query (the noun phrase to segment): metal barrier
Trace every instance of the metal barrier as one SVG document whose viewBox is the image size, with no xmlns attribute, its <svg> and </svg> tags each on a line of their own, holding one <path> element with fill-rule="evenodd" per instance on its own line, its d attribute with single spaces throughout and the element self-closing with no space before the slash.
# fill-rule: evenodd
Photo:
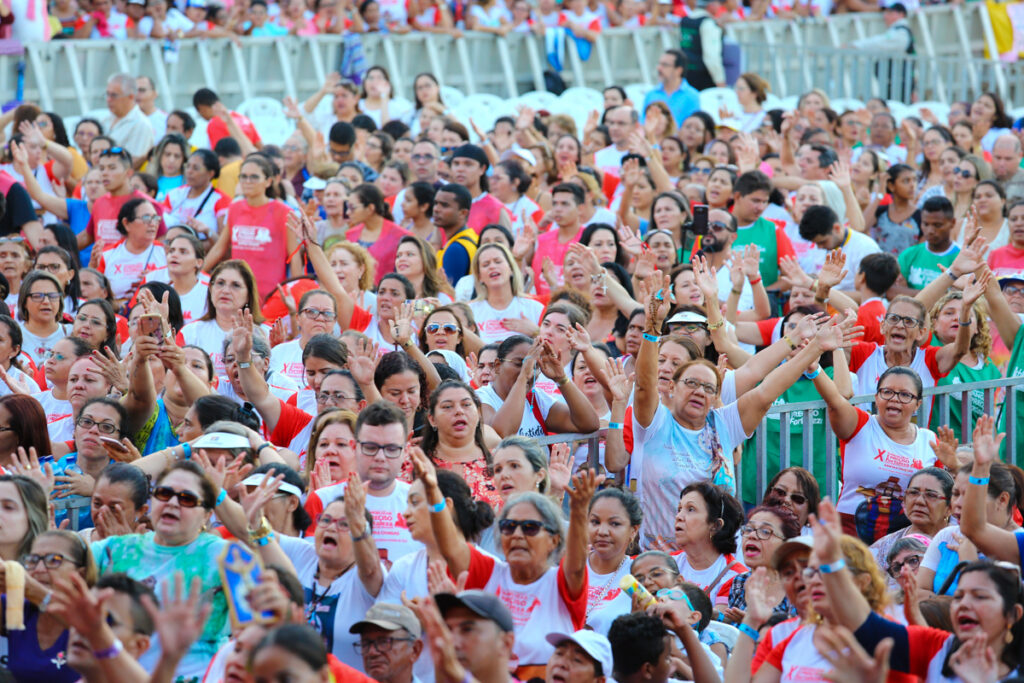
<svg viewBox="0 0 1024 683">
<path fill-rule="evenodd" d="M 752 437 L 756 445 L 756 487 L 759 498 L 768 481 L 767 436 L 769 420 L 779 420 L 780 428 L 779 449 L 781 470 L 797 463 L 809 470 L 823 484 L 823 493 L 834 500 L 838 497 L 839 474 L 837 457 L 838 442 L 827 418 L 827 409 L 824 400 L 804 402 L 776 405 L 771 407 Z M 1024 377 L 1011 377 L 972 383 L 964 383 L 925 388 L 924 396 L 935 396 L 933 410 L 937 410 L 941 424 L 948 424 L 950 413 L 950 395 L 959 394 L 961 402 L 961 425 L 972 425 L 977 411 L 972 412 L 971 393 L 982 391 L 983 414 L 995 415 L 995 392 L 1012 387 L 1024 387 Z M 825 473 L 815 472 L 812 456 L 821 445 L 814 442 L 814 428 L 802 429 L 802 456 L 799 463 L 794 462 L 790 447 L 790 436 L 793 423 L 798 417 L 802 425 L 805 414 L 815 419 L 817 411 L 824 421 L 825 435 Z M 591 466 L 597 465 L 600 440 L 607 431 L 603 429 L 589 434 L 557 434 L 536 439 L 543 445 L 561 443 L 586 442 L 588 446 L 588 461 Z M 1009 419 L 1006 424 L 1006 461 L 1020 466 L 1023 453 L 1017 453 L 1016 440 L 1018 429 L 1024 427 Z M 1014 416 L 1018 399 L 1024 400 L 1016 394 L 1019 389 L 1005 391 L 1005 399 L 1000 408 Z M 854 396 L 849 403 L 873 407 L 875 397 L 871 395 Z M 917 424 L 927 424 L 927 402 L 923 402 L 916 418 Z M 973 435 L 971 428 L 963 429 L 963 443 L 970 443 Z M 736 468 L 736 482 L 742 482 L 742 460 Z"/>
<path fill-rule="evenodd" d="M 56 499 L 51 499 L 50 503 L 55 512 L 63 510 L 67 511 L 70 530 L 77 532 L 79 529 L 79 510 L 90 507 L 91 503 L 91 498 L 87 496 L 72 495 L 67 497 Z"/>
<path fill-rule="evenodd" d="M 119 72 L 149 75 L 156 83 L 162 109 L 189 108 L 193 91 L 204 86 L 213 87 L 230 108 L 254 96 L 303 98 L 315 92 L 340 62 L 343 38 L 339 36 L 241 38 L 237 44 L 225 39 L 179 41 L 173 51 L 157 40 L 102 41 L 81 39 L 25 45 L 26 76 L 25 98 L 63 115 L 81 115 L 96 109 L 106 115 L 104 95 L 107 76 Z M 458 40 L 446 35 L 426 33 L 399 35 L 364 34 L 361 38 L 367 63 L 384 65 L 391 74 L 394 94 L 411 100 L 413 79 L 420 71 L 432 71 L 444 85 L 455 86 L 467 94 L 490 93 L 512 98 L 526 91 L 544 89 L 544 71 L 548 68 L 543 40 L 532 34 L 515 33 L 504 37 L 470 31 Z M 884 31 L 885 26 L 878 12 L 794 21 L 739 22 L 727 25 L 727 35 L 742 46 L 748 68 L 767 75 L 777 96 L 797 95 L 813 86 L 841 87 L 848 97 L 862 93 L 841 85 L 843 80 L 814 81 L 815 72 L 792 67 L 820 49 L 838 49 L 846 42 Z M 1019 70 L 1000 71 L 997 63 L 976 58 L 985 50 L 995 55 L 995 39 L 984 3 L 924 7 L 910 17 L 922 61 L 947 57 L 960 60 L 955 81 L 947 79 L 946 61 L 941 69 L 917 68 L 930 79 L 924 84 L 929 92 L 940 92 L 943 83 L 965 82 L 966 91 L 951 88 L 950 96 L 961 91 L 973 95 L 990 86 L 1006 98 Z M 611 28 L 600 32 L 589 61 L 580 60 L 573 41 L 568 41 L 564 78 L 569 85 L 602 88 L 611 83 L 653 85 L 658 56 L 664 49 L 678 46 L 678 28 L 647 27 L 640 29 Z M 0 92 L 15 93 L 16 65 L 22 56 L 0 56 Z"/>
</svg>

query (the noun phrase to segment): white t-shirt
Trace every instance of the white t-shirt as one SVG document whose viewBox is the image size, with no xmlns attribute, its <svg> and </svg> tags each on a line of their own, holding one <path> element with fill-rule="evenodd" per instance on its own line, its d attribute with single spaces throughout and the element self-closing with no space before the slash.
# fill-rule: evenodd
<svg viewBox="0 0 1024 683">
<path fill-rule="evenodd" d="M 612 211 L 604 207 L 597 207 L 593 216 L 588 221 L 583 224 L 584 227 L 599 223 L 611 225 L 616 225 L 616 216 Z"/>
<path fill-rule="evenodd" d="M 852 515 L 856 513 L 858 506 L 867 500 L 869 495 L 892 490 L 893 496 L 902 499 L 910 478 L 916 471 L 933 465 L 936 461 L 936 456 L 930 445 L 936 441 L 936 435 L 928 429 L 916 427 L 916 436 L 912 444 L 899 444 L 886 435 L 877 418 L 858 408 L 858 426 L 850 440 L 840 441 L 843 483 L 836 506 L 838 512 Z"/>
<path fill-rule="evenodd" d="M 197 196 L 190 198 L 189 194 L 191 187 L 186 184 L 168 191 L 165 200 L 168 210 L 164 215 L 165 224 L 171 226 L 186 223 L 186 219 L 193 218 L 205 225 L 209 236 L 214 238 L 218 233 L 218 219 L 226 215 L 230 200 L 224 195 L 211 186 Z"/>
<path fill-rule="evenodd" d="M 269 372 L 265 379 L 271 394 L 284 401 L 288 401 L 299 389 L 296 383 L 286 376 L 279 373 Z M 244 403 L 244 401 L 235 390 L 227 376 L 220 376 L 216 392 L 221 395 L 229 398 L 240 404 Z"/>
<path fill-rule="evenodd" d="M 302 361 L 302 349 L 299 344 L 299 339 L 279 344 L 272 348 L 269 367 L 270 371 L 282 374 L 293 380 L 301 387 L 305 385 L 304 367 Z"/>
<path fill-rule="evenodd" d="M 195 345 L 205 350 L 213 361 L 216 375 L 221 376 L 225 374 L 225 368 L 223 362 L 223 341 L 228 336 L 228 332 L 221 329 L 215 320 L 199 320 L 184 326 L 181 331 L 182 336 L 186 345 Z"/>
<path fill-rule="evenodd" d="M 877 243 L 869 236 L 849 228 L 844 243 L 839 247 L 846 257 L 846 263 L 845 267 L 847 274 L 836 288 L 843 291 L 851 291 L 855 289 L 854 281 L 862 259 L 869 254 L 880 252 L 881 250 Z M 813 275 L 819 272 L 824 264 L 828 251 L 816 246 L 806 251 L 802 257 L 797 256 L 800 264 L 808 273 Z"/>
<path fill-rule="evenodd" d="M 615 177 L 619 177 L 621 173 L 622 158 L 628 154 L 629 149 L 619 151 L 614 144 L 598 150 L 595 154 L 595 160 L 594 165 L 605 174 L 610 174 Z"/>
<path fill-rule="evenodd" d="M 782 669 L 780 681 L 827 681 L 826 675 L 834 669 L 831 664 L 816 648 L 813 641 L 816 626 L 812 624 L 799 628 L 788 641 L 783 652 L 781 661 Z"/>
<path fill-rule="evenodd" d="M 46 337 L 40 337 L 30 332 L 25 323 L 19 323 L 23 337 L 22 344 L 22 352 L 30 357 L 34 364 L 38 367 L 44 363 L 47 355 L 54 345 L 70 333 L 71 325 L 59 324 L 55 332 Z"/>
<path fill-rule="evenodd" d="M 47 427 L 51 442 L 56 443 L 70 441 L 74 438 L 74 427 L 75 427 L 73 415 L 69 415 L 48 424 Z"/>
<path fill-rule="evenodd" d="M 854 395 L 875 395 L 879 378 L 888 368 L 884 353 L 884 345 L 875 345 L 874 351 L 860 362 L 860 350 L 865 344 L 858 344 L 851 358 L 851 369 L 855 374 L 857 380 L 854 387 Z M 937 363 L 937 355 L 938 347 L 917 348 L 913 359 L 909 366 L 921 377 L 923 388 L 934 387 L 941 376 Z M 922 400 L 925 410 L 925 414 L 931 416 L 933 399 L 930 395 Z"/>
<path fill-rule="evenodd" d="M 534 406 L 545 422 L 553 405 L 558 402 L 565 403 L 561 399 L 545 392 L 534 390 L 531 393 L 533 404 L 528 400 L 523 408 L 523 415 L 517 435 L 537 438 L 545 435 L 545 431 L 537 417 Z M 503 406 L 504 400 L 499 397 L 494 389 L 492 383 L 477 390 L 476 393 L 482 404 L 487 405 L 497 411 Z"/>
<path fill-rule="evenodd" d="M 731 451 L 750 436 L 745 433 L 736 403 L 732 403 L 710 412 L 705 427 L 699 431 L 687 429 L 677 422 L 667 407 L 659 404 L 651 424 L 645 428 L 633 417 L 634 442 L 643 444 L 643 455 L 639 488 L 640 500 L 644 515 L 640 538 L 641 548 L 648 549 L 658 536 L 670 540 L 674 538 L 674 520 L 680 493 L 689 484 L 710 479 L 731 491 L 735 486 Z M 714 433 L 717 433 L 723 464 L 712 478 L 712 446 Z"/>
<path fill-rule="evenodd" d="M 359 578 L 358 568 L 353 566 L 328 586 L 321 586 L 315 578 L 318 568 L 318 559 L 315 546 L 311 541 L 279 535 L 279 542 L 295 568 L 296 574 L 304 590 L 306 606 L 305 610 L 307 622 L 321 634 L 329 651 L 342 662 L 362 672 L 363 668 L 362 658 L 353 647 L 359 636 L 349 633 L 349 626 L 365 618 L 366 611 L 375 603 L 375 597 L 368 592 Z"/>
<path fill-rule="evenodd" d="M 587 613 L 589 623 L 589 615 L 608 606 L 618 597 L 624 593 L 619 585 L 620 579 L 630 573 L 630 558 L 627 556 L 617 569 L 609 574 L 598 574 L 591 566 L 588 559 L 587 565 L 588 579 L 588 590 Z"/>
<path fill-rule="evenodd" d="M 468 302 L 473 313 L 479 330 L 479 335 L 485 344 L 499 342 L 517 333 L 504 327 L 501 321 L 507 318 L 516 319 L 523 316 L 534 322 L 538 323 L 545 307 L 539 301 L 520 296 L 514 298 L 505 310 L 499 310 L 490 305 L 485 299 L 479 299 Z"/>
<path fill-rule="evenodd" d="M 200 271 L 197 283 L 187 293 L 183 294 L 175 288 L 180 300 L 185 325 L 198 320 L 207 312 L 207 294 L 209 287 L 209 275 Z M 160 282 L 173 285 L 169 280 L 168 269 L 165 267 L 146 273 L 145 282 Z"/>
<path fill-rule="evenodd" d="M 372 535 L 385 565 L 389 566 L 398 559 L 423 549 L 423 545 L 413 539 L 405 522 L 404 513 L 408 506 L 408 495 L 410 484 L 396 479 L 394 490 L 387 496 L 366 495 L 366 507 L 373 519 Z M 347 486 L 347 481 L 318 489 L 309 496 L 305 506 L 313 519 L 332 502 L 342 497 Z"/>
<path fill-rule="evenodd" d="M 16 367 L 12 366 L 6 370 L 8 377 L 22 384 L 26 385 L 31 389 L 38 389 L 38 385 L 31 376 Z M 0 397 L 13 393 L 7 383 L 0 381 Z"/>
<path fill-rule="evenodd" d="M 73 413 L 73 409 L 69 401 L 54 398 L 52 389 L 37 393 L 31 395 L 35 399 L 41 404 L 47 419 L 47 423 L 51 424 L 65 418 L 69 418 Z"/>
<path fill-rule="evenodd" d="M 163 245 L 159 242 L 155 242 L 147 249 L 138 254 L 133 254 L 127 249 L 126 241 L 122 240 L 114 246 L 102 253 L 100 264 L 100 270 L 107 276 L 111 286 L 111 291 L 115 298 L 121 299 L 130 293 L 133 283 L 142 280 L 145 274 L 156 269 L 166 267 L 166 255 Z"/>
</svg>

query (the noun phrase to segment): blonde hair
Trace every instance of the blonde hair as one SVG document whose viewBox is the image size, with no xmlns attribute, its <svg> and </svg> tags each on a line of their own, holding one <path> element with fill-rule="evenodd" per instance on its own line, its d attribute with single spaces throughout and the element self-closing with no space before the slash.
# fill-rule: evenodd
<svg viewBox="0 0 1024 683">
<path fill-rule="evenodd" d="M 303 475 L 308 484 L 311 480 L 311 475 L 316 459 L 316 447 L 322 433 L 328 426 L 335 424 L 343 424 L 348 426 L 354 437 L 356 429 L 357 415 L 349 410 L 339 409 L 331 409 L 316 417 L 314 425 L 307 448 L 307 453 Z"/>
<path fill-rule="evenodd" d="M 332 254 L 338 249 L 343 249 L 349 253 L 365 270 L 359 280 L 358 286 L 361 291 L 368 291 L 372 289 L 374 282 L 376 262 L 372 256 L 365 248 L 358 244 L 346 241 L 342 241 L 335 244 L 327 251 L 326 255 L 329 261 Z"/>
<path fill-rule="evenodd" d="M 977 320 L 977 330 L 971 338 L 970 343 L 970 351 L 974 354 L 987 358 L 991 351 L 993 342 L 988 321 L 988 309 L 983 299 L 979 299 L 971 308 Z M 955 290 L 947 293 L 934 304 L 929 313 L 930 318 L 934 323 L 943 307 L 953 300 L 963 300 L 963 295 L 961 291 Z M 961 310 L 960 317 L 964 314 Z"/>
<path fill-rule="evenodd" d="M 867 545 L 857 538 L 844 534 L 840 540 L 841 549 L 848 568 L 855 576 L 863 574 L 869 576 L 869 583 L 865 586 L 859 586 L 872 611 L 881 613 L 889 603 L 889 598 L 887 582 L 878 562 Z M 812 621 L 821 623 L 821 616 L 814 613 L 812 606 L 811 611 Z"/>
<path fill-rule="evenodd" d="M 523 290 L 522 274 L 516 261 L 510 250 L 503 244 L 495 242 L 481 245 L 474 256 L 471 266 L 471 273 L 476 284 L 477 297 L 486 300 L 487 290 L 479 275 L 481 255 L 486 251 L 492 249 L 499 249 L 509 265 L 512 273 L 510 281 L 513 296 L 518 296 Z"/>
</svg>

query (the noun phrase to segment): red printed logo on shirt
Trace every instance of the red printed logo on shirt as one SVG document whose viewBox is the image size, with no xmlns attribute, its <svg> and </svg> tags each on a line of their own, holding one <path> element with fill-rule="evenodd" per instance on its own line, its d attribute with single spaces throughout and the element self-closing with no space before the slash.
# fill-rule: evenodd
<svg viewBox="0 0 1024 683">
<path fill-rule="evenodd" d="M 500 586 L 495 594 L 503 601 L 509 609 L 512 615 L 514 623 L 518 627 L 525 625 L 529 620 L 534 610 L 541 605 L 539 598 L 526 593 L 503 591 Z"/>
</svg>

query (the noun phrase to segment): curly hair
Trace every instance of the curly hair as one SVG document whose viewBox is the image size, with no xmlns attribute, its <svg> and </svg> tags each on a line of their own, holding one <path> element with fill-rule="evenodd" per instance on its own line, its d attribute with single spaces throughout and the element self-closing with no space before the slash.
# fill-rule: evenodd
<svg viewBox="0 0 1024 683">
<path fill-rule="evenodd" d="M 984 300 L 980 299 L 971 307 L 977 321 L 977 330 L 971 338 L 969 347 L 972 354 L 987 358 L 991 353 L 993 341 L 988 320 L 988 309 Z M 934 332 L 934 325 L 942 308 L 952 300 L 963 300 L 963 293 L 958 290 L 951 290 L 936 302 L 928 313 Z"/>
<path fill-rule="evenodd" d="M 849 570 L 854 574 L 855 580 L 859 575 L 864 574 L 870 578 L 867 586 L 859 586 L 872 611 L 881 613 L 889 603 L 887 581 L 877 561 L 866 544 L 859 539 L 849 535 L 844 534 L 840 540 L 841 549 Z M 811 620 L 817 622 L 821 622 L 821 615 L 816 614 L 811 606 Z"/>
</svg>

